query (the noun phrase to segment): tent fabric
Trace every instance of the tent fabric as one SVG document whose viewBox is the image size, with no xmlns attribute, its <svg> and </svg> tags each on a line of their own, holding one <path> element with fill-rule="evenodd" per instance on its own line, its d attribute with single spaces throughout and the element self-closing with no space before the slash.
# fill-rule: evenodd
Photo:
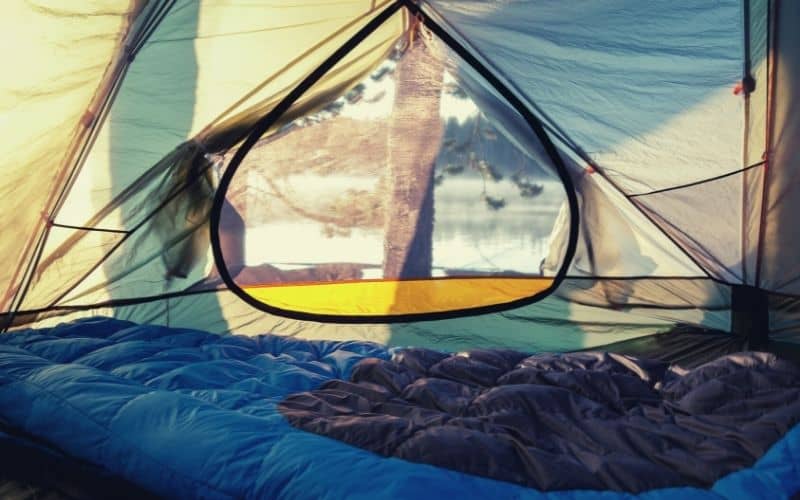
<svg viewBox="0 0 800 500">
<path fill-rule="evenodd" d="M 182 138 L 167 139 L 155 132 L 163 128 L 152 120 L 169 120 L 171 115 L 155 113 L 151 104 L 125 104 L 132 99 L 146 99 L 147 92 L 140 90 L 156 83 L 149 75 L 159 74 L 165 100 L 160 109 L 170 109 L 168 101 L 186 93 L 180 85 L 192 86 L 192 73 L 178 73 L 179 67 L 163 66 L 164 46 L 183 47 L 192 40 L 214 53 L 214 43 L 227 43 L 226 38 L 264 37 L 273 31 L 253 33 L 245 30 L 191 32 L 192 10 L 202 19 L 206 8 L 180 4 L 170 9 L 132 61 L 118 94 L 91 150 L 95 156 L 108 149 L 103 142 L 112 127 L 130 127 L 124 139 L 153 149 L 151 156 L 134 165 L 132 156 L 145 154 L 140 146 L 113 157 L 106 154 L 103 161 L 88 159 L 56 223 L 90 226 L 81 230 L 53 226 L 46 249 L 20 311 L 46 311 L 45 315 L 60 314 L 73 308 L 90 310 L 94 305 L 131 303 L 110 313 L 125 315 L 140 307 L 134 318 L 174 325 L 177 317 L 189 322 L 195 316 L 213 319 L 223 332 L 246 323 L 263 326 L 263 331 L 275 324 L 301 335 L 303 324 L 267 315 L 257 320 L 231 299 L 205 301 L 212 306 L 201 315 L 167 313 L 172 307 L 169 301 L 152 305 L 150 297 L 179 293 L 213 271 L 209 256 L 202 251 L 208 247 L 205 209 L 210 189 L 208 171 L 227 156 L 205 155 L 210 144 L 228 144 L 253 113 L 275 102 L 276 97 L 237 115 L 234 109 L 228 115 L 241 118 L 231 126 L 218 124 L 201 132 L 202 140 L 181 143 Z M 621 277 L 644 276 L 650 273 L 694 277 L 703 273 L 688 260 L 670 251 L 669 242 L 659 233 L 648 232 L 649 221 L 634 212 L 624 211 L 619 215 L 645 257 L 638 259 L 617 251 L 611 265 L 589 267 L 589 274 Z M 553 310 L 564 309 L 557 321 L 569 319 L 583 322 L 583 328 L 591 339 L 597 324 L 606 324 L 607 313 L 598 309 L 593 319 L 587 308 L 559 303 L 558 308 L 516 310 L 511 323 L 502 316 L 490 316 L 489 323 L 506 325 L 490 345 L 519 345 L 521 325 L 530 320 L 551 321 Z M 694 294 L 681 315 L 674 311 L 628 316 L 610 314 L 627 325 L 639 323 L 645 328 L 677 316 L 690 322 L 705 321 L 720 315 L 716 311 L 699 312 L 704 307 L 722 308 L 718 291 L 708 296 Z M 477 333 L 467 319 L 441 323 L 420 323 L 398 329 L 424 336 L 454 338 Z M 639 282 L 649 304 L 660 300 L 673 307 L 677 295 L 660 281 L 647 284 Z M 317 48 L 311 60 L 328 52 L 370 15 L 362 10 L 363 16 L 349 19 L 351 27 Z M 102 170 L 110 164 L 134 178 L 134 171 L 141 173 L 135 181 L 125 180 L 111 187 L 107 171 Z M 305 331 L 311 337 L 343 334 L 338 327 L 307 323 Z M 357 329 L 376 339 L 396 337 L 394 327 L 367 326 Z M 620 298 L 582 290 L 581 295 L 591 294 L 592 305 L 620 305 Z M 622 204 L 614 202 L 603 211 L 601 226 L 619 234 L 609 220 Z M 78 207 L 88 189 L 98 196 L 100 211 Z M 607 189 L 592 196 L 593 204 L 615 193 Z M 251 22 L 231 13 L 224 15 L 225 22 Z M 639 295 L 631 291 L 625 303 L 641 303 Z M 628 290 L 609 282 L 603 290 Z M 591 235 L 592 239 L 614 237 L 608 233 Z M 157 148 L 153 135 L 159 135 L 164 145 Z M 182 304 L 195 303 L 190 296 L 185 300 L 171 299 Z M 163 215 L 152 220 L 147 217 L 156 210 Z M 563 294 L 584 287 L 563 287 Z M 375 62 L 364 61 L 364 68 L 374 68 Z M 506 333 L 512 339 L 506 343 L 499 339 Z M 253 79 L 252 85 L 258 89 L 263 82 Z M 654 271 L 648 268 L 654 261 L 659 268 Z M 195 60 L 202 51 L 195 46 Z M 184 193 L 184 185 L 196 179 Z M 116 196 L 111 204 L 105 203 L 112 195 Z M 549 339 L 541 345 L 556 345 Z M 480 95 L 473 84 L 472 95 Z M 501 106 L 491 112 L 504 113 Z M 86 214 L 95 213 L 86 223 Z M 90 179 L 93 187 L 82 183 Z M 713 318 L 714 326 L 723 326 Z M 344 87 L 333 95 L 344 93 Z"/>
<path fill-rule="evenodd" d="M 770 83 L 772 90 L 771 100 L 773 110 L 767 120 L 767 161 L 764 176 L 764 193 L 759 213 L 762 218 L 762 236 L 760 285 L 776 292 L 795 295 L 800 291 L 800 274 L 792 264 L 797 262 L 797 253 L 793 250 L 798 242 L 797 232 L 791 228 L 795 222 L 796 208 L 800 202 L 797 192 L 800 138 L 800 119 L 797 112 L 797 101 L 800 94 L 798 82 L 800 78 L 800 40 L 793 26 L 800 13 L 797 2 L 780 2 L 773 7 L 772 17 L 774 25 L 772 32 L 773 67 Z"/>
<path fill-rule="evenodd" d="M 685 278 L 708 277 L 703 269 L 683 254 L 675 251 L 675 245 L 665 233 L 653 230 L 653 226 L 644 212 L 630 209 L 628 200 L 605 179 L 586 170 L 578 170 L 575 163 L 568 161 L 578 172 L 572 176 L 578 198 L 581 215 L 577 250 L 568 272 L 569 277 L 590 276 L 610 278 L 649 277 L 681 277 Z M 544 266 L 547 274 L 554 274 L 564 256 L 568 239 L 567 207 L 563 206 L 555 225 Z M 608 245 L 596 244 L 600 241 L 614 242 Z"/>
<path fill-rule="evenodd" d="M 385 315 L 446 312 L 506 303 L 519 298 L 526 298 L 542 293 L 554 284 L 551 278 L 487 278 L 483 279 L 469 278 L 452 278 L 454 279 L 346 282 L 342 283 L 303 283 L 299 285 L 244 286 L 245 292 L 257 300 L 281 309 L 319 315 L 381 316 Z"/>
<path fill-rule="evenodd" d="M 534 1 L 494 2 L 432 0 L 431 7 L 530 101 L 592 159 L 629 195 L 680 185 L 740 169 L 741 159 L 741 100 L 731 94 L 731 87 L 741 79 L 742 44 L 741 5 L 736 0 L 711 3 L 690 1 L 653 6 L 631 1 L 613 2 L 580 1 L 567 4 Z"/>
<path fill-rule="evenodd" d="M 617 208 L 627 212 L 643 211 L 651 222 L 641 234 L 666 231 L 673 243 L 661 246 L 689 258 L 714 278 L 728 283 L 755 283 L 756 249 L 760 240 L 775 242 L 777 236 L 760 238 L 757 212 L 761 197 L 767 81 L 767 2 L 749 2 L 749 57 L 752 75 L 757 81 L 754 92 L 746 98 L 732 91 L 742 78 L 743 5 L 737 1 L 708 3 L 687 2 L 656 6 L 633 2 L 575 2 L 567 7 L 554 2 L 464 2 L 432 1 L 430 7 L 539 109 L 568 146 L 577 150 L 624 195 Z M 692 214 L 714 214 L 714 231 L 707 231 L 707 220 Z M 591 217 L 581 217 L 589 232 L 601 231 Z M 748 168 L 747 173 L 714 182 L 704 182 Z M 702 207 L 714 200 L 723 210 Z M 795 263 L 787 256 L 779 266 Z M 793 19 L 792 12 L 781 16 L 781 20 Z M 785 79 L 780 88 L 794 88 Z M 791 245 L 775 245 L 774 252 Z M 698 182 L 696 188 L 678 189 Z M 781 171 L 791 172 L 789 164 Z"/>
<path fill-rule="evenodd" d="M 265 334 L 257 337 L 221 336 L 195 330 L 142 326 L 121 320 L 93 319 L 42 330 L 27 330 L 0 337 L 4 362 L 0 370 L 0 399 L 3 419 L 16 428 L 35 435 L 76 458 L 106 466 L 110 472 L 168 498 L 377 498 L 441 498 L 445 495 L 466 498 L 506 497 L 517 498 L 629 498 L 633 496 L 606 491 L 572 490 L 548 493 L 428 465 L 381 457 L 340 442 L 295 429 L 279 413 L 276 406 L 290 393 L 314 389 L 332 378 L 347 378 L 359 361 L 367 357 L 389 360 L 393 353 L 378 345 L 358 342 L 310 342 Z M 800 435 L 794 427 L 751 467 L 725 476 L 708 489 L 694 488 L 655 489 L 642 494 L 642 498 L 739 498 L 744 493 L 753 498 L 787 498 L 799 491 L 797 463 L 791 460 L 800 445 Z"/>
<path fill-rule="evenodd" d="M 458 318 L 403 323 L 339 324 L 293 319 L 262 312 L 244 302 L 230 290 L 199 290 L 187 295 L 160 297 L 130 304 L 120 303 L 97 307 L 58 310 L 50 317 L 46 311 L 31 313 L 42 327 L 56 326 L 64 321 L 103 315 L 145 324 L 203 329 L 218 334 L 258 335 L 267 332 L 314 340 L 365 340 L 392 346 L 417 346 L 455 351 L 473 348 L 505 348 L 533 351 L 561 351 L 588 348 L 668 331 L 675 323 L 704 324 L 713 329 L 729 331 L 729 292 L 726 288 L 708 280 L 618 280 L 568 279 L 561 285 L 569 300 L 559 297 L 560 292 L 532 305 L 505 312 Z M 615 302 L 612 309 L 608 305 L 615 297 L 627 297 L 626 302 Z M 669 291 L 676 288 L 684 291 L 679 296 Z"/>
<path fill-rule="evenodd" d="M 208 255 L 207 216 L 202 207 L 209 201 L 190 188 L 203 181 L 212 164 L 204 153 L 232 148 L 247 128 L 301 78 L 385 5 L 364 1 L 357 5 L 350 2 L 332 2 L 324 9 L 308 7 L 287 12 L 272 4 L 226 9 L 214 3 L 183 2 L 171 8 L 138 51 L 97 134 L 73 189 L 54 219 L 57 224 L 106 231 L 137 233 L 135 238 L 108 232 L 104 237 L 118 240 L 96 245 L 83 241 L 87 232 L 56 231 L 42 254 L 46 266 L 39 266 L 23 308 L 44 308 L 80 295 L 95 303 L 120 296 L 112 289 L 126 287 L 134 297 L 154 290 L 153 283 L 162 281 L 157 293 L 173 290 L 188 283 L 164 280 L 171 270 L 168 264 L 152 261 L 167 248 L 187 259 L 195 280 L 203 274 Z M 373 45 L 359 47 L 338 71 L 299 103 L 291 113 L 304 113 L 328 100 L 327 93 L 339 94 L 383 57 L 404 26 L 402 16 L 396 16 L 375 35 Z M 280 48 L 281 58 L 250 57 L 257 62 L 234 72 L 230 65 L 265 46 Z M 188 224 L 159 231 L 148 218 L 166 204 L 173 224 L 188 219 Z M 238 54 L 236 58 L 219 58 L 225 52 Z M 197 240 L 203 241 L 203 251 L 196 249 Z"/>
<path fill-rule="evenodd" d="M 792 244 L 772 244 L 789 235 L 779 214 L 791 212 L 790 195 L 779 191 L 790 185 L 791 167 L 760 166 L 761 131 L 774 128 L 773 138 L 791 137 L 790 106 L 792 95 L 768 95 L 767 89 L 791 89 L 791 35 L 786 29 L 794 15 L 791 5 L 776 15 L 770 2 L 750 1 L 744 26 L 744 6 L 732 0 L 703 5 L 691 1 L 655 7 L 626 2 L 596 2 L 557 7 L 549 2 L 426 2 L 421 7 L 498 74 L 542 118 L 574 173 L 582 201 L 580 250 L 569 273 L 583 277 L 662 278 L 710 276 L 717 281 L 755 283 L 757 271 L 791 281 Z M 89 21 L 96 17 L 80 16 L 82 32 L 99 34 L 90 40 L 108 40 L 105 73 L 98 69 L 95 90 L 110 80 L 112 69 L 124 66 L 125 71 L 103 123 L 98 123 L 79 174 L 55 218 L 19 310 L 59 312 L 58 307 L 81 307 L 181 292 L 213 272 L 207 232 L 207 201 L 214 188 L 210 170 L 223 163 L 251 124 L 273 106 L 301 78 L 388 3 L 331 1 L 284 10 L 274 5 L 228 6 L 211 2 L 129 4 L 117 10 L 98 8 L 104 23 L 117 13 L 114 36 L 103 36 Z M 381 44 L 355 50 L 350 74 L 328 83 L 318 96 L 311 96 L 286 119 L 306 114 L 341 96 L 384 59 L 409 20 L 401 16 L 385 26 Z M 757 85 L 746 97 L 732 94 L 746 56 Z M 45 20 L 79 19 L 63 11 L 42 8 L 29 11 Z M 132 61 L 121 60 L 125 38 L 142 41 Z M 782 139 L 779 165 L 789 165 L 795 140 Z M 255 56 L 262 46 L 281 47 L 282 60 Z M 559 261 L 564 235 L 552 238 L 550 263 Z M 687 205 L 720 221 L 711 232 Z M 23 194 L 36 175 L 23 182 L 7 177 L 8 186 Z M 35 110 L 18 103 L 16 109 L 44 127 Z M 665 289 L 661 300 L 672 301 L 681 289 Z M 31 260 L 29 253 L 14 267 L 22 272 Z M 690 308 L 702 308 L 719 300 L 708 297 Z M 36 231 L 18 241 L 36 245 Z M 21 291 L 15 283 L 6 287 L 9 298 Z M 586 158 L 599 170 L 587 176 Z M 768 121 L 767 100 L 778 113 Z M 792 289 L 771 279 L 784 294 Z M 768 215 L 761 225 L 761 200 Z M 252 64 L 235 65 L 248 54 Z M 26 197 L 37 211 L 47 208 Z M 773 44 L 782 56 L 769 57 Z M 717 211 L 712 200 L 729 206 Z M 633 59 L 643 71 L 630 70 Z"/>
<path fill-rule="evenodd" d="M 744 98 L 743 133 L 744 140 L 742 149 L 743 165 L 748 166 L 763 164 L 768 147 L 766 134 L 769 86 L 769 69 L 775 63 L 768 58 L 770 44 L 769 39 L 771 31 L 769 19 L 770 2 L 766 0 L 754 0 L 749 2 L 749 12 L 743 12 L 743 25 L 745 29 L 744 60 L 744 74 L 749 73 L 756 85 Z M 763 235 L 761 231 L 762 221 L 761 209 L 762 205 L 765 167 L 760 166 L 744 172 L 742 199 L 743 218 L 742 223 L 742 246 L 745 250 L 743 282 L 756 285 L 758 264 L 760 257 L 757 248 Z"/>
<path fill-rule="evenodd" d="M 35 2 L 11 2 L 0 23 L 0 43 L 4 48 L 4 66 L 14 69 L 0 83 L 0 134 L 3 138 L 4 151 L 0 165 L 4 174 L 0 188 L 5 210 L 14 217 L 4 217 L 0 227 L 6 236 L 0 244 L 0 255 L 7 264 L 0 273 L 0 286 L 3 290 L 0 307 L 8 311 L 15 291 L 23 279 L 22 272 L 33 254 L 45 222 L 43 215 L 52 209 L 71 169 L 70 161 L 80 147 L 99 104 L 96 99 L 103 97 L 101 86 L 108 78 L 131 23 L 142 9 L 138 1 L 124 0 L 65 6 L 61 2 L 40 0 Z"/>
<path fill-rule="evenodd" d="M 549 2 L 427 2 L 421 7 L 485 62 L 541 116 L 578 177 L 587 159 L 599 170 L 591 184 L 601 184 L 602 216 L 582 208 L 583 234 L 592 247 L 591 275 L 620 277 L 709 275 L 718 281 L 756 284 L 791 294 L 792 243 L 782 221 L 791 210 L 791 161 L 795 145 L 791 118 L 793 49 L 791 29 L 794 9 L 765 1 L 701 3 L 690 2 L 652 7 L 629 2 L 595 2 L 561 7 Z M 15 101 L 15 112 L 34 128 L 16 127 L 13 133 L 49 137 L 43 143 L 20 138 L 9 159 L 30 149 L 29 158 L 51 156 L 50 151 L 67 151 L 69 140 L 56 141 L 41 114 L 78 124 L 85 108 L 108 94 L 112 77 L 123 67 L 121 83 L 113 93 L 107 116 L 89 138 L 84 132 L 71 143 L 88 146 L 85 161 L 44 240 L 29 215 L 50 210 L 30 192 L 37 176 L 8 176 L 4 182 L 32 211 L 16 210 L 20 228 L 32 228 L 31 234 L 6 243 L 17 278 L 6 287 L 7 301 L 19 292 L 26 298 L 19 310 L 40 310 L 62 305 L 85 306 L 121 299 L 182 291 L 210 269 L 204 200 L 211 187 L 195 189 L 192 196 L 170 190 L 182 180 L 203 179 L 220 153 L 234 146 L 250 124 L 386 3 L 331 1 L 279 11 L 275 5 L 232 6 L 210 2 L 99 3 L 77 14 L 36 4 L 15 4 L 14 13 L 48 24 L 51 36 L 29 44 L 40 58 L 26 57 L 31 72 L 27 88 L 63 81 L 40 73 L 46 67 L 77 76 L 86 60 L 110 62 L 93 66 L 93 79 L 70 104 L 72 111 L 55 113 L 44 101 Z M 352 76 L 326 84 L 326 90 L 296 111 L 296 117 L 343 94 L 388 54 L 378 48 L 354 55 Z M 161 208 L 164 193 L 176 194 L 161 235 L 142 222 L 143 216 Z M 73 59 L 48 49 L 63 27 L 65 37 L 70 30 L 96 34 L 69 45 Z M 636 244 L 617 249 L 608 235 L 609 216 L 626 223 Z M 711 199 L 727 205 L 713 231 L 707 231 L 687 205 L 707 215 Z M 732 90 L 740 79 L 743 60 L 757 83 L 750 93 L 735 95 Z M 408 20 L 399 18 L 386 26 L 385 45 L 394 44 Z M 760 163 L 768 131 L 775 150 L 768 167 Z M 281 60 L 255 56 L 262 46 L 281 47 Z M 130 62 L 123 57 L 125 39 L 141 42 Z M 29 263 L 38 263 L 24 292 L 19 287 Z M 73 94 L 57 89 L 36 94 L 54 99 Z M 33 23 L 17 23 L 2 31 L 8 36 Z M 12 102 L 20 93 L 7 87 L 4 102 Z M 130 238 L 129 232 L 148 233 L 146 238 Z M 36 185 L 36 193 L 59 192 Z M 248 54 L 252 64 L 235 65 Z M 30 258 L 39 245 L 42 259 Z M 630 70 L 632 59 L 642 71 Z M 189 224 L 173 225 L 183 217 Z"/>
</svg>

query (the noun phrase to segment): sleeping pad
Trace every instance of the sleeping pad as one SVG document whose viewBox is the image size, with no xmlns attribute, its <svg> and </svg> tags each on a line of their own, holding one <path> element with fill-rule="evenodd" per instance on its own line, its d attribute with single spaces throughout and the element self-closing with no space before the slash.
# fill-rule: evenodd
<svg viewBox="0 0 800 500">
<path fill-rule="evenodd" d="M 599 353 L 529 355 L 507 351 L 475 351 L 453 355 L 420 349 L 388 349 L 365 342 L 314 342 L 276 336 L 219 336 L 200 331 L 143 325 L 112 319 L 90 319 L 48 329 L 20 331 L 0 336 L 0 421 L 78 460 L 93 464 L 166 498 L 526 498 L 627 498 L 639 491 L 642 498 L 787 498 L 800 491 L 800 413 L 798 393 L 800 378 L 796 368 L 763 353 L 745 353 L 724 357 L 689 371 L 629 357 Z"/>
</svg>

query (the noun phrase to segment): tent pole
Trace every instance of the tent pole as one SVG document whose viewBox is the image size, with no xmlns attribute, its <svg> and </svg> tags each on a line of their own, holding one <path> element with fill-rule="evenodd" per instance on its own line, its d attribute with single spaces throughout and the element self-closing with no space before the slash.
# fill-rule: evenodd
<svg viewBox="0 0 800 500">
<path fill-rule="evenodd" d="M 768 295 L 765 290 L 747 285 L 733 285 L 731 299 L 731 332 L 741 337 L 749 350 L 766 350 L 769 342 L 769 328 Z"/>
</svg>

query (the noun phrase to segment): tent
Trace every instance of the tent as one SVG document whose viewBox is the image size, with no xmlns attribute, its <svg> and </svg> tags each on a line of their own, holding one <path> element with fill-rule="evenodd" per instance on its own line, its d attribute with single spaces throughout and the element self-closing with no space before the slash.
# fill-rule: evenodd
<svg viewBox="0 0 800 500">
<path fill-rule="evenodd" d="M 179 467 L 169 473 L 118 458 L 132 452 L 114 441 L 113 418 L 103 410 L 110 400 L 158 398 L 116 381 L 115 376 L 222 406 L 219 387 L 186 381 L 228 376 L 212 371 L 167 380 L 144 366 L 154 361 L 138 352 L 136 371 L 109 353 L 111 339 L 162 346 L 205 346 L 223 359 L 234 346 L 262 356 L 268 333 L 272 357 L 288 356 L 276 373 L 310 369 L 303 382 L 277 375 L 269 393 L 293 430 L 327 435 L 379 454 L 443 466 L 446 472 L 391 461 L 370 464 L 391 477 L 410 473 L 432 489 L 380 489 L 390 497 L 454 493 L 530 495 L 538 489 L 647 491 L 631 477 L 597 483 L 543 483 L 485 471 L 504 461 L 447 465 L 452 456 L 400 456 L 354 438 L 353 428 L 339 437 L 309 409 L 327 404 L 332 379 L 354 377 L 342 391 L 363 391 L 394 379 L 396 372 L 371 367 L 369 358 L 431 369 L 432 352 L 464 352 L 504 373 L 530 365 L 614 373 L 625 369 L 659 389 L 686 372 L 638 360 L 644 358 L 689 369 L 719 362 L 696 379 L 743 369 L 744 383 L 758 402 L 760 372 L 791 401 L 790 360 L 800 359 L 798 235 L 792 218 L 800 197 L 795 181 L 800 129 L 795 103 L 800 87 L 800 3 L 780 0 L 582 1 L 329 0 L 280 2 L 161 0 L 11 1 L 0 23 L 0 35 L 9 63 L 0 88 L 2 154 L 2 320 L 5 332 L 0 367 L 4 380 L 26 380 L 37 390 L 6 382 L 0 393 L 0 415 L 15 443 L 33 435 L 48 447 L 46 457 L 76 457 L 104 471 L 166 496 L 315 496 L 312 475 L 278 493 L 268 480 L 299 473 L 274 470 L 245 493 L 233 492 L 254 462 L 229 463 L 238 451 L 212 439 L 230 476 L 204 482 Z M 719 468 L 714 492 L 733 496 L 750 481 L 796 495 L 798 415 L 788 402 L 780 419 L 766 420 L 781 434 L 756 446 L 739 477 Z M 65 395 L 55 407 L 38 378 L 41 358 L 79 370 L 47 382 L 86 400 L 100 434 L 81 422 L 87 408 L 65 418 L 71 436 L 50 433 L 39 408 L 83 408 Z M 342 443 L 308 442 L 286 452 L 332 457 L 301 466 L 321 471 L 344 452 Z M 509 350 L 532 353 L 588 350 L 621 353 L 546 361 L 496 354 Z M 168 432 L 145 418 L 127 423 L 146 442 Z M 182 413 L 182 401 L 163 399 L 177 434 Z M 110 393 L 88 383 L 82 365 L 98 370 Z M 253 373 L 242 367 L 232 387 L 241 392 Z M 247 435 L 245 421 L 235 421 L 223 436 Z M 158 459 L 193 470 L 176 451 Z M 706 476 L 668 485 L 710 485 Z M 342 479 L 358 482 L 354 472 L 333 468 Z M 714 358 L 746 350 L 762 352 L 721 360 Z M 287 432 L 285 422 L 263 432 Z M 464 490 L 441 486 L 461 480 Z"/>
</svg>

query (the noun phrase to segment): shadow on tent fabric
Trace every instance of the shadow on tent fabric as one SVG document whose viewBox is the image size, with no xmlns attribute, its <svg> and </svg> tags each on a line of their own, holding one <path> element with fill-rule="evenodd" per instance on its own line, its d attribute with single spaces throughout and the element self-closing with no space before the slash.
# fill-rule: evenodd
<svg viewBox="0 0 800 500">
<path fill-rule="evenodd" d="M 112 195 L 116 195 L 140 180 L 156 160 L 158 168 L 164 167 L 159 185 L 151 181 L 143 187 L 149 192 L 145 198 L 122 203 L 120 216 L 122 227 L 130 230 L 158 204 L 152 199 L 170 192 L 204 162 L 202 153 L 195 144 L 184 142 L 193 131 L 198 65 L 194 42 L 198 32 L 200 3 L 184 2 L 173 8 L 159 26 L 167 30 L 170 36 L 163 40 L 158 27 L 137 55 L 128 72 L 109 116 L 110 132 L 109 159 Z M 182 251 L 182 246 L 195 244 L 200 238 L 195 233 L 204 231 L 202 227 L 180 228 L 189 235 L 175 241 L 177 234 L 159 234 L 159 211 L 169 217 L 181 209 L 200 212 L 196 198 L 208 198 L 207 187 L 186 189 L 176 202 L 183 204 L 178 208 L 160 207 L 145 225 L 116 250 L 104 264 L 103 269 L 108 281 L 109 299 L 113 301 L 182 291 L 191 285 L 192 278 L 175 273 L 164 255 Z M 114 316 L 139 322 L 169 322 L 169 300 L 160 300 L 149 306 L 114 309 Z M 215 321 L 225 319 L 215 293 L 208 293 L 203 302 L 205 317 Z M 187 264 L 194 269 L 206 267 L 205 258 Z M 168 158 L 177 152 L 181 155 L 176 160 Z M 152 151 L 162 155 L 154 160 Z"/>
<path fill-rule="evenodd" d="M 736 3 L 723 6 L 696 5 L 697 15 L 691 22 L 674 23 L 676 11 L 685 14 L 685 6 L 680 8 L 670 3 L 655 5 L 626 1 L 626 9 L 613 16 L 608 15 L 608 2 L 583 2 L 538 5 L 534 8 L 526 2 L 503 3 L 470 11 L 442 5 L 443 15 L 459 26 L 466 37 L 479 48 L 489 48 L 498 53 L 509 52 L 495 60 L 487 56 L 507 78 L 524 88 L 531 98 L 575 143 L 586 151 L 608 151 L 635 138 L 641 138 L 702 103 L 736 79 L 738 74 L 739 38 L 724 32 L 709 34 L 716 50 L 695 54 L 676 33 L 688 29 L 698 33 L 711 18 L 718 24 L 722 15 L 734 25 L 741 15 Z M 512 21 L 527 28 L 521 38 L 497 36 Z M 667 75 L 682 73 L 697 84 L 680 83 Z M 643 58 L 648 63 L 631 66 L 631 56 Z M 715 16 L 704 17 L 706 10 L 714 12 Z M 660 167 L 643 164 L 642 169 Z M 708 75 L 713 75 L 716 81 L 708 81 Z M 635 22 L 647 18 L 647 23 Z M 754 68 L 760 61 L 752 61 Z M 633 42 L 623 41 L 628 36 Z"/>
<path fill-rule="evenodd" d="M 578 196 L 581 215 L 578 246 L 573 261 L 570 265 L 570 275 L 575 274 L 584 277 L 627 276 L 633 268 L 638 276 L 649 276 L 656 268 L 656 261 L 643 253 L 634 233 L 627 221 L 599 187 L 593 174 L 585 171 L 573 177 L 574 186 Z M 582 279 L 585 290 L 591 292 L 595 289 L 602 294 L 599 305 L 616 309 L 622 309 L 635 300 L 635 280 Z M 555 292 L 567 300 L 576 296 L 575 291 L 565 292 Z M 566 231 L 561 230 L 563 242 L 562 246 L 566 246 Z M 554 271 L 562 262 L 550 264 Z"/>
</svg>

